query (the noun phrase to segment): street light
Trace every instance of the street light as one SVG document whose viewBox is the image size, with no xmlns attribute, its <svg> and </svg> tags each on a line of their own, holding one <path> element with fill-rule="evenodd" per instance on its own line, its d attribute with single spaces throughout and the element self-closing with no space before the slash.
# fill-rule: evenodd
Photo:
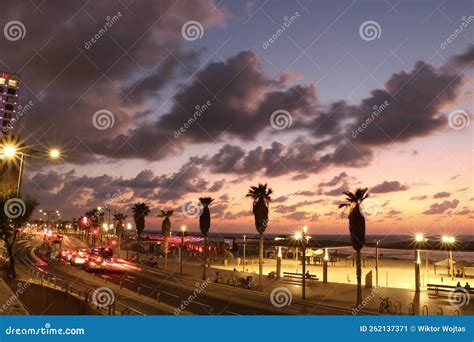
<svg viewBox="0 0 474 342">
<path fill-rule="evenodd" d="M 245 273 L 246 257 L 246 239 L 247 235 L 244 234 L 243 237 L 243 272 Z"/>
<path fill-rule="evenodd" d="M 181 238 L 180 255 L 180 274 L 183 274 L 183 263 L 184 245 L 184 235 L 186 230 L 186 226 L 182 225 L 184 226 L 181 226 Z"/>
<path fill-rule="evenodd" d="M 415 254 L 415 289 L 416 293 L 420 292 L 421 283 L 420 278 L 420 267 L 421 261 L 420 252 L 419 248 L 422 243 L 426 241 L 426 240 L 423 234 L 419 233 L 418 232 L 415 236 L 415 244 L 417 248 L 416 247 Z"/>
<path fill-rule="evenodd" d="M 13 145 L 8 144 L 8 145 L 3 146 L 3 152 L 2 154 L 8 159 L 12 159 L 16 156 L 17 152 L 17 148 Z"/>
<path fill-rule="evenodd" d="M 296 232 L 294 238 L 298 241 L 302 241 L 303 250 L 302 261 L 302 299 L 305 300 L 306 298 L 306 244 L 307 240 L 308 240 L 306 235 L 308 228 L 307 226 L 303 226 L 302 232 Z"/>
<path fill-rule="evenodd" d="M 456 240 L 454 236 L 444 235 L 441 240 L 449 249 L 448 254 L 449 259 L 448 260 L 448 276 L 450 276 L 454 277 L 453 263 L 452 248 L 451 250 L 452 246 L 456 243 Z"/>
<path fill-rule="evenodd" d="M 52 159 L 57 159 L 59 158 L 61 154 L 59 150 L 60 149 L 54 148 L 49 151 L 49 157 Z"/>
</svg>

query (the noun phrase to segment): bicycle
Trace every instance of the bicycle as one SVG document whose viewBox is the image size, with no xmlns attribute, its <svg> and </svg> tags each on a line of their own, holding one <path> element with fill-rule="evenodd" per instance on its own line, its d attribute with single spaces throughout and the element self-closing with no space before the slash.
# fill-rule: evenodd
<svg viewBox="0 0 474 342">
<path fill-rule="evenodd" d="M 241 281 L 242 280 L 234 275 L 230 275 L 227 280 L 227 284 L 232 286 L 235 285 L 239 284 Z"/>
<path fill-rule="evenodd" d="M 380 297 L 379 298 L 381 301 L 379 308 L 379 312 L 384 313 L 391 313 L 392 305 L 392 303 L 389 299 L 389 297 L 384 298 Z"/>
</svg>

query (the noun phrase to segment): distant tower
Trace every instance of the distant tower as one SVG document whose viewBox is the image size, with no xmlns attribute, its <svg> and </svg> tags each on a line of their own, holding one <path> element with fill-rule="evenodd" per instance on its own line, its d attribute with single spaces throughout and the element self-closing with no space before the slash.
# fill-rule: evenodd
<svg viewBox="0 0 474 342">
<path fill-rule="evenodd" d="M 1 96 L 0 111 L 0 133 L 2 136 L 9 135 L 13 129 L 14 125 L 17 120 L 18 116 L 18 94 L 21 81 L 19 75 L 4 72 L 0 72 L 0 92 Z"/>
<path fill-rule="evenodd" d="M 4 72 L 0 72 L 0 145 L 4 146 L 7 144 L 18 145 L 18 137 L 15 137 L 13 130 L 14 125 L 18 118 L 18 94 L 21 81 L 19 75 Z M 20 159 L 16 157 L 10 160 L 4 156 L 0 154 L 0 197 L 9 198 L 14 196 L 18 196 L 21 182 L 21 172 L 23 161 L 23 154 Z"/>
</svg>

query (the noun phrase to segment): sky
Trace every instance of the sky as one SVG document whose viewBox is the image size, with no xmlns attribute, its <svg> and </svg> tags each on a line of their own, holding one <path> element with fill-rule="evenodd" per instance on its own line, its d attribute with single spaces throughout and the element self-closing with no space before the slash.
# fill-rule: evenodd
<svg viewBox="0 0 474 342">
<path fill-rule="evenodd" d="M 151 207 L 146 229 L 160 230 L 159 210 L 175 210 L 171 221 L 175 229 L 184 224 L 192 231 L 198 231 L 199 197 L 212 196 L 212 232 L 255 232 L 250 200 L 245 196 L 250 186 L 266 182 L 273 190 L 268 233 L 289 234 L 307 225 L 313 234 L 346 234 L 347 219 L 337 206 L 344 198 L 341 192 L 368 186 L 370 195 L 365 208 L 368 234 L 473 234 L 473 112 L 474 6 L 472 1 L 212 1 L 208 0 L 156 1 L 12 1 L 2 7 L 0 46 L 0 70 L 19 73 L 22 79 L 20 104 L 32 103 L 18 120 L 13 132 L 35 149 L 61 148 L 62 158 L 58 161 L 34 159 L 27 161 L 22 192 L 36 197 L 44 210 L 60 210 L 64 220 L 80 216 L 97 205 L 126 213 L 131 219 L 131 205 L 144 201 Z"/>
</svg>

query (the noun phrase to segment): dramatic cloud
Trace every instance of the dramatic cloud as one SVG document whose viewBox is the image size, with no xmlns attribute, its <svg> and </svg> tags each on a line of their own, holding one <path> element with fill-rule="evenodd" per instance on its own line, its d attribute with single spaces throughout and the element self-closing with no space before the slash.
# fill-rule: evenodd
<svg viewBox="0 0 474 342">
<path fill-rule="evenodd" d="M 462 66 L 467 66 L 471 65 L 474 61 L 474 45 L 470 45 L 465 52 L 456 56 L 452 59 L 455 64 Z"/>
<path fill-rule="evenodd" d="M 156 3 L 140 0 L 125 2 L 106 3 L 96 2 L 71 2 L 66 5 L 55 2 L 40 2 L 36 10 L 30 1 L 16 1 L 2 7 L 2 16 L 6 21 L 20 18 L 28 33 L 21 42 L 1 39 L 0 71 L 20 72 L 23 79 L 20 103 L 34 102 L 32 108 L 19 121 L 16 129 L 21 129 L 23 137 L 37 143 L 29 134 L 35 135 L 71 148 L 69 152 L 75 157 L 70 161 L 80 163 L 94 160 L 93 153 L 100 153 L 115 158 L 121 158 L 117 153 L 120 145 L 98 148 L 98 142 L 107 139 L 114 139 L 132 128 L 143 124 L 141 114 L 154 107 L 162 92 L 176 77 L 194 72 L 199 52 L 182 49 L 186 42 L 181 35 L 181 26 L 191 18 L 198 21 L 207 29 L 224 23 L 227 15 L 224 9 L 216 7 L 210 0 L 196 0 L 192 7 L 181 1 L 164 0 Z M 93 125 L 93 114 L 100 110 L 106 110 L 113 114 L 113 124 L 108 129 L 100 130 Z M 41 132 L 49 132 L 44 137 Z M 128 146 L 122 138 L 121 143 Z"/>
<path fill-rule="evenodd" d="M 451 196 L 452 195 L 448 192 L 439 192 L 433 195 L 434 200 L 435 199 L 446 198 Z"/>
<path fill-rule="evenodd" d="M 429 197 L 426 195 L 421 195 L 419 196 L 415 196 L 410 198 L 410 200 L 416 200 L 418 201 L 425 200 Z"/>
<path fill-rule="evenodd" d="M 447 200 L 441 203 L 435 203 L 431 205 L 429 209 L 422 213 L 428 215 L 443 214 L 446 210 L 451 209 L 455 209 L 459 203 L 459 200 L 455 199 L 451 201 Z"/>
<path fill-rule="evenodd" d="M 211 143 L 226 137 L 234 137 L 252 141 L 262 130 L 273 131 L 270 121 L 273 112 L 283 109 L 290 112 L 295 125 L 316 111 L 317 101 L 314 86 L 295 85 L 288 88 L 288 78 L 283 76 L 277 79 L 270 78 L 263 69 L 259 57 L 250 51 L 244 51 L 221 62 L 212 62 L 198 72 L 190 83 L 182 86 L 173 98 L 174 104 L 169 112 L 163 115 L 155 123 L 134 129 L 124 135 L 112 140 L 104 141 L 95 147 L 99 153 L 109 155 L 119 148 L 121 158 L 140 157 L 150 159 L 160 159 L 190 143 Z M 129 143 L 124 145 L 124 140 Z"/>
<path fill-rule="evenodd" d="M 346 172 L 341 172 L 340 174 L 332 178 L 330 181 L 326 182 L 322 182 L 318 185 L 321 187 L 331 186 L 335 186 L 339 184 L 341 182 L 345 182 L 343 181 L 347 180 L 348 176 Z"/>
<path fill-rule="evenodd" d="M 380 184 L 374 186 L 370 188 L 370 192 L 373 193 L 384 193 L 400 191 L 404 191 L 409 189 L 409 186 L 405 184 L 403 186 L 400 182 L 396 181 L 385 181 Z"/>
<path fill-rule="evenodd" d="M 356 140 L 365 145 L 377 146 L 391 144 L 395 141 L 404 142 L 414 138 L 426 136 L 446 126 L 447 121 L 446 117 L 441 115 L 440 108 L 454 100 L 457 96 L 463 83 L 463 77 L 456 73 L 449 71 L 444 67 L 438 69 L 420 60 L 410 72 L 403 71 L 392 75 L 385 84 L 383 89 L 372 90 L 371 96 L 362 100 L 359 107 L 365 111 L 357 116 L 357 120 L 350 132 L 359 127 L 371 116 L 372 120 L 358 136 Z"/>
</svg>

